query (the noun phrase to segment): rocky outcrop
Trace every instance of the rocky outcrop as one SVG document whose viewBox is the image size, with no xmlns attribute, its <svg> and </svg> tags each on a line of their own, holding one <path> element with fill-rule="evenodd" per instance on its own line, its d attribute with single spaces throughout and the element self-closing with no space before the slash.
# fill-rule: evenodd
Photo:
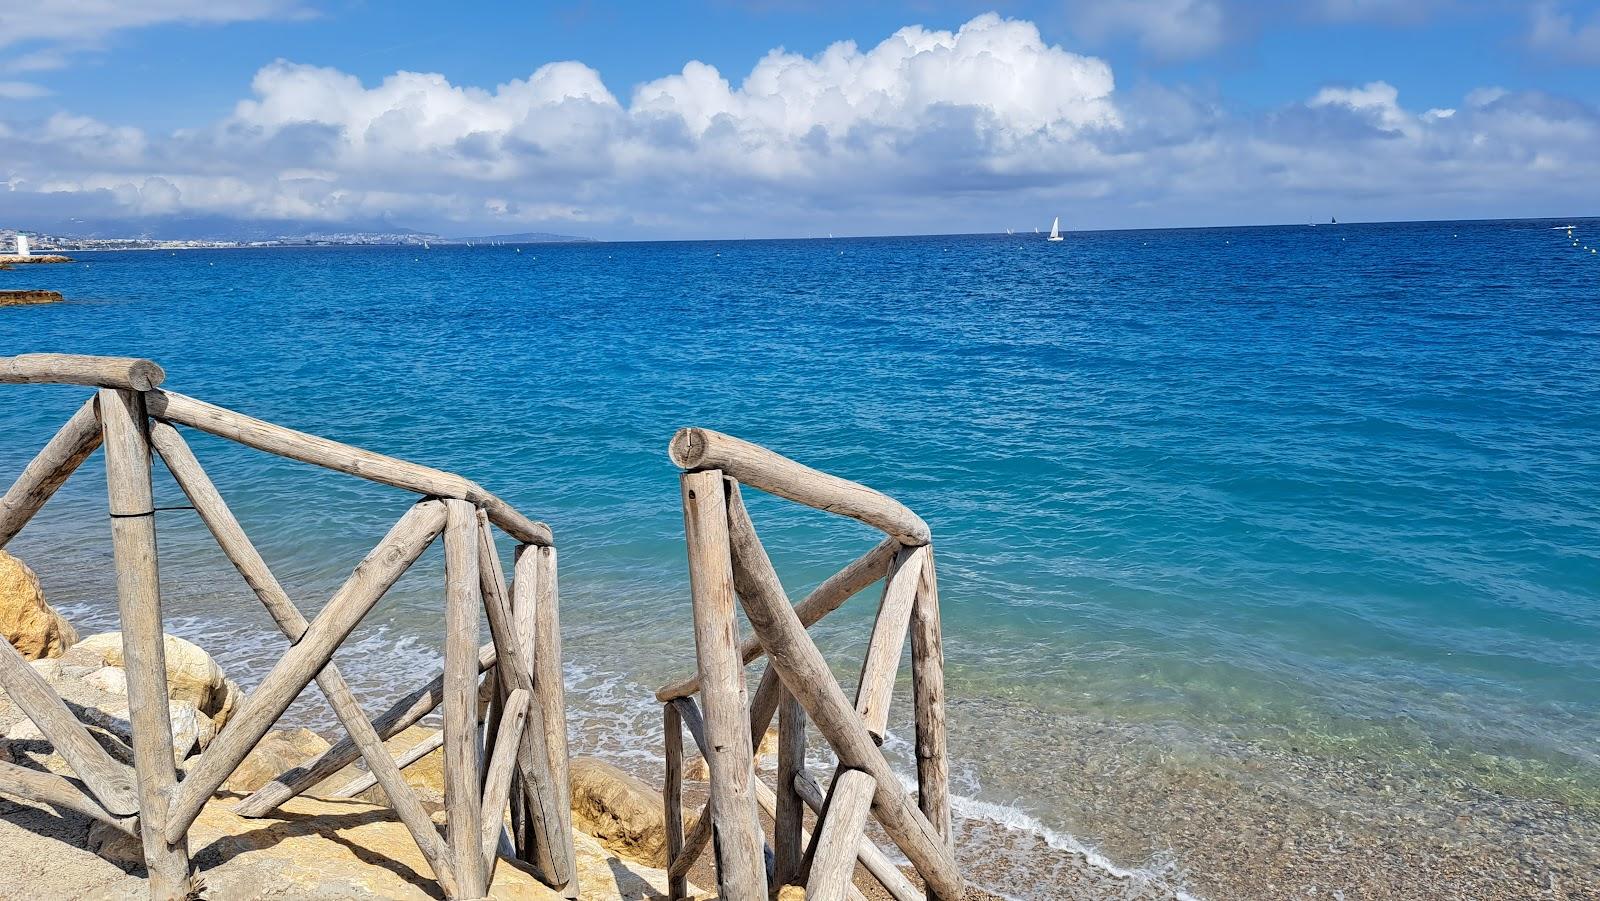
<svg viewBox="0 0 1600 901">
<path fill-rule="evenodd" d="M 241 692 L 237 685 L 225 677 L 221 669 L 206 651 L 190 642 L 172 635 L 166 635 L 164 645 L 169 698 L 175 701 L 187 701 L 212 720 L 216 728 L 224 725 L 238 702 Z M 120 632 L 107 632 L 86 637 L 73 646 L 62 662 L 72 665 L 121 668 L 125 664 Z"/>
<path fill-rule="evenodd" d="M 33 660 L 50 657 L 58 657 L 77 640 L 76 632 L 68 622 L 46 602 L 40 583 L 35 573 L 19 559 L 0 549 L 0 632 L 26 659 Z"/>
<path fill-rule="evenodd" d="M 402 769 L 403 780 L 410 786 L 423 804 L 435 809 L 442 808 L 444 797 L 444 767 L 442 746 Z M 428 727 L 412 726 L 390 738 L 385 744 L 392 758 L 398 758 L 439 731 Z M 317 788 L 320 793 L 335 793 L 350 781 L 360 776 L 365 771 L 352 765 Z M 389 803 L 385 792 L 381 787 L 373 786 L 353 796 L 358 800 L 385 805 Z"/>
<path fill-rule="evenodd" d="M 0 307 L 59 303 L 64 300 L 60 292 L 42 290 L 0 290 Z"/>
<path fill-rule="evenodd" d="M 247 794 L 263 786 L 282 773 L 325 752 L 330 746 L 328 741 L 306 728 L 275 730 L 268 732 L 223 785 L 223 790 Z"/>
<path fill-rule="evenodd" d="M 658 867 L 666 864 L 664 805 L 659 791 L 612 765 L 594 758 L 578 757 L 571 761 L 570 777 L 574 827 L 592 836 L 608 849 L 622 856 Z"/>
<path fill-rule="evenodd" d="M 0 255 L 0 265 L 12 266 L 17 265 L 69 263 L 74 261 L 66 255 L 53 254 L 31 254 L 27 256 L 20 256 L 13 254 Z"/>
</svg>

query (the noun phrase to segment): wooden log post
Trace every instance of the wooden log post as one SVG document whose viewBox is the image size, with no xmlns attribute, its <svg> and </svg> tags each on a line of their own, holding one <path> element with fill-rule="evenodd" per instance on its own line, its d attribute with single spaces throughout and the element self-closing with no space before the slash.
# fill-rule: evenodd
<svg viewBox="0 0 1600 901">
<path fill-rule="evenodd" d="M 844 768 L 836 774 L 819 826 L 806 891 L 807 901 L 844 901 L 852 876 L 859 846 L 876 787 L 874 778 L 864 770 Z"/>
<path fill-rule="evenodd" d="M 782 686 L 775 669 L 769 666 L 764 672 L 751 706 L 749 721 L 752 747 L 758 747 L 778 709 Z M 685 853 L 679 862 L 669 865 L 669 874 L 684 875 L 702 851 L 711 834 L 712 819 L 709 802 L 693 823 L 684 844 Z M 698 708 L 691 697 L 679 697 L 668 703 L 678 709 L 683 725 L 690 731 L 701 754 L 705 756 L 704 724 Z M 772 816 L 771 803 L 762 800 L 763 792 L 768 791 L 760 779 L 752 782 L 759 804 Z"/>
<path fill-rule="evenodd" d="M 682 474 L 681 479 L 696 645 L 708 747 L 704 750 L 710 775 L 710 816 L 716 845 L 720 896 L 729 901 L 766 901 L 767 885 L 762 833 L 751 784 L 755 779 L 745 700 L 744 672 L 739 657 L 733 579 L 730 567 L 726 497 L 720 470 Z"/>
<path fill-rule="evenodd" d="M 102 428 L 99 421 L 96 398 L 91 397 L 74 414 L 25 468 L 15 482 L 0 499 L 0 548 L 4 548 L 26 525 L 63 483 L 102 443 Z"/>
<path fill-rule="evenodd" d="M 174 392 L 149 391 L 150 415 L 225 438 L 259 450 L 428 496 L 465 500 L 485 509 L 494 523 L 519 541 L 544 546 L 552 542 L 548 526 L 527 519 L 505 502 L 464 477 L 276 425 Z"/>
<path fill-rule="evenodd" d="M 687 881 L 683 870 L 674 876 L 671 870 L 683 855 L 685 844 L 683 821 L 683 777 L 684 763 L 681 716 L 673 703 L 663 705 L 664 758 L 665 768 L 663 787 L 666 839 L 666 856 L 669 872 L 668 901 L 683 901 L 687 896 Z"/>
<path fill-rule="evenodd" d="M 130 358 L 39 353 L 0 358 L 0 383 L 66 384 L 144 392 L 148 392 L 161 384 L 165 374 L 161 367 L 150 360 Z"/>
<path fill-rule="evenodd" d="M 758 780 L 756 784 L 758 805 L 776 822 L 777 816 L 777 797 L 774 791 Z M 809 848 L 812 841 L 812 834 L 802 826 L 798 834 L 799 844 L 802 849 Z M 852 901 L 866 901 L 865 896 L 853 884 L 847 888 L 847 897 Z M 872 845 L 869 839 L 863 837 L 863 847 L 870 847 L 876 852 L 876 847 Z M 923 901 L 920 895 L 914 901 Z M 804 869 L 803 861 L 800 869 Z M 803 873 L 799 877 L 803 879 Z"/>
<path fill-rule="evenodd" d="M 548 735 L 542 705 L 529 703 L 526 732 L 518 747 L 518 774 L 524 790 L 521 803 L 533 828 L 533 863 L 548 886 L 566 886 L 576 872 L 575 852 L 569 831 L 564 831 L 558 809 L 560 797 L 549 769 Z M 495 645 L 499 650 L 501 690 L 507 693 L 520 688 L 535 697 L 533 672 L 523 646 L 519 641 L 513 609 L 502 580 L 495 578 L 480 583 L 484 589 L 483 601 Z M 480 561 L 493 550 L 486 542 L 486 531 L 478 529 L 477 544 Z M 499 572 L 497 559 L 494 571 Z"/>
<path fill-rule="evenodd" d="M 934 555 L 930 545 L 923 565 L 917 598 L 912 610 L 911 631 L 915 737 L 919 807 L 937 832 L 952 846 L 954 841 L 950 795 L 941 622 Z"/>
<path fill-rule="evenodd" d="M 487 895 L 487 879 L 481 848 L 482 821 L 480 767 L 478 743 L 477 675 L 473 657 L 479 633 L 478 610 L 481 604 L 479 540 L 475 510 L 469 502 L 446 499 L 445 556 L 446 588 L 445 608 L 444 761 L 445 784 L 444 789 L 451 863 L 457 879 L 460 899 L 480 899 Z"/>
<path fill-rule="evenodd" d="M 868 487 L 810 468 L 757 445 L 715 431 L 686 427 L 675 434 L 669 447 L 669 458 L 682 469 L 694 471 L 717 470 L 737 481 L 807 506 L 855 519 L 878 528 L 905 545 L 920 545 L 930 542 L 930 530 L 922 519 L 898 501 Z"/>
<path fill-rule="evenodd" d="M 777 785 L 774 808 L 771 813 L 774 823 L 774 883 L 780 886 L 798 883 L 806 842 L 802 837 L 805 808 L 793 785 L 795 776 L 805 770 L 806 738 L 805 711 L 788 692 L 780 689 Z"/>
<path fill-rule="evenodd" d="M 856 707 L 874 741 L 881 745 L 887 731 L 888 716 L 896 677 L 900 667 L 913 608 L 921 579 L 928 545 L 915 548 L 903 548 L 897 554 L 887 580 L 858 683 Z"/>
<path fill-rule="evenodd" d="M 570 848 L 573 832 L 570 777 L 570 748 L 566 716 L 564 676 L 559 611 L 558 551 L 554 545 L 540 546 L 522 544 L 515 550 L 512 592 L 512 613 L 518 642 L 530 655 L 533 682 L 533 702 L 540 710 L 538 721 L 530 714 L 530 727 L 541 725 L 550 783 L 555 792 L 555 828 L 562 846 L 560 854 L 573 860 L 564 883 L 553 886 L 567 898 L 578 898 L 579 888 L 574 852 Z"/>
<path fill-rule="evenodd" d="M 964 882 L 946 843 L 899 785 L 898 779 L 832 675 L 825 659 L 808 637 L 784 591 L 736 491 L 728 496 L 729 530 L 735 585 L 748 617 L 785 686 L 805 708 L 809 717 L 834 749 L 843 767 L 866 770 L 877 783 L 872 810 L 888 835 L 913 863 L 934 895 L 946 901 L 956 901 L 964 896 Z"/>
<path fill-rule="evenodd" d="M 179 785 L 166 828 L 169 842 L 182 836 L 211 796 L 330 658 L 350 632 L 440 533 L 445 523 L 444 502 L 425 499 L 411 508 L 357 568 L 311 623 L 300 640 L 290 648 L 255 689 L 242 701 L 235 714 L 191 768 L 187 778 Z"/>
<path fill-rule="evenodd" d="M 352 740 L 347 736 L 317 758 L 286 771 L 236 805 L 232 810 L 238 815 L 249 818 L 268 816 L 284 802 L 333 776 L 360 757 L 360 751 Z M 371 721 L 379 736 L 386 741 L 430 714 L 442 703 L 443 677 L 442 673 L 428 683 L 395 703 L 383 714 Z M 481 673 L 496 665 L 497 656 L 492 643 L 480 646 L 478 664 Z"/>
<path fill-rule="evenodd" d="M 926 901 L 925 897 L 878 846 L 868 836 L 863 836 L 857 850 L 858 860 L 886 890 L 894 901 Z M 820 816 L 826 802 L 824 792 L 809 773 L 802 771 L 796 775 L 793 786 L 798 795 L 814 813 Z"/>
<path fill-rule="evenodd" d="M 531 699 L 523 689 L 516 689 L 507 699 L 495 743 L 495 750 L 487 766 L 484 782 L 481 841 L 484 860 L 486 884 L 492 879 L 497 857 L 496 850 L 505 828 L 505 812 L 509 799 L 518 746 L 522 740 Z"/>
<path fill-rule="evenodd" d="M 152 899 L 187 899 L 192 887 L 186 835 L 188 820 L 179 829 L 168 811 L 176 777 L 168 698 L 151 475 L 151 454 L 142 393 L 124 389 L 101 389 L 98 399 L 106 454 L 107 481 L 121 625 L 144 856 Z"/>
<path fill-rule="evenodd" d="M 883 578 L 890 563 L 902 545 L 893 538 L 887 538 L 871 550 L 826 580 L 795 606 L 796 613 L 804 626 L 808 628 L 871 584 Z M 676 698 L 691 696 L 699 691 L 699 676 L 695 675 L 660 689 L 656 696 L 658 701 L 665 703 Z M 758 640 L 752 636 L 744 641 L 741 647 L 741 659 L 746 666 L 764 654 Z"/>
<path fill-rule="evenodd" d="M 177 430 L 169 424 L 157 421 L 150 426 L 151 440 L 177 482 L 230 561 L 261 600 L 282 632 L 293 642 L 302 638 L 309 624 L 276 579 Z M 454 891 L 454 877 L 430 816 L 391 760 L 378 734 L 335 664 L 330 661 L 316 676 L 317 683 L 358 750 L 367 761 L 374 780 L 383 785 L 391 805 L 413 838 L 445 891 Z"/>
</svg>

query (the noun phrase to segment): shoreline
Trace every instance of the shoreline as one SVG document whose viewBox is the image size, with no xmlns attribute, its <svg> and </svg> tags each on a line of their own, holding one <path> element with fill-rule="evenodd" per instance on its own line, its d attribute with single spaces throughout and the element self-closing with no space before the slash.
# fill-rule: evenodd
<svg viewBox="0 0 1600 901">
<path fill-rule="evenodd" d="M 950 723 L 960 858 L 976 886 L 1018 901 L 1102 897 L 1248 899 L 1345 892 L 1348 897 L 1576 899 L 1600 894 L 1600 808 L 1585 810 L 1555 801 L 1513 797 L 1425 764 L 1353 750 L 1342 757 L 1205 733 L 1176 722 L 1130 722 L 1106 715 L 1042 710 L 1015 699 L 962 692 L 959 682 L 951 684 Z M 661 781 L 659 715 L 637 673 L 591 668 L 601 657 L 591 646 L 608 642 L 604 633 L 569 636 L 569 722 L 574 754 L 602 758 L 656 787 Z M 209 648 L 248 689 L 261 676 L 214 641 L 218 630 L 237 626 L 225 617 L 191 617 L 169 623 L 169 630 Z M 58 605 L 69 618 L 90 631 L 115 626 L 114 604 L 71 597 Z M 329 732 L 329 714 L 315 699 L 299 701 L 282 723 Z M 891 723 L 890 757 L 902 774 L 911 772 L 904 742 L 910 723 Z M 360 647 L 403 647 L 405 655 L 432 653 L 385 629 Z M 357 693 L 374 708 L 389 701 L 379 676 Z M 362 676 L 358 665 L 343 664 L 352 679 Z"/>
</svg>

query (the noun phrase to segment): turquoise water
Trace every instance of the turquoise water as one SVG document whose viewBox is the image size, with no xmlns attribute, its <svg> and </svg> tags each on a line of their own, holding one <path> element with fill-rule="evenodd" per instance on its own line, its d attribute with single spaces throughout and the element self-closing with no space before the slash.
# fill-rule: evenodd
<svg viewBox="0 0 1600 901">
<path fill-rule="evenodd" d="M 692 660 L 676 477 L 664 451 L 674 429 L 691 423 L 730 432 L 891 493 L 922 513 L 936 532 L 953 696 L 1004 698 L 1040 710 L 1163 723 L 1312 747 L 1353 747 L 1426 760 L 1489 759 L 1510 790 L 1600 803 L 1600 467 L 1600 258 L 1573 247 L 1544 221 L 1090 233 L 1053 245 L 1027 236 L 409 249 L 329 248 L 80 254 L 80 263 L 0 273 L 0 286 L 60 289 L 68 304 L 0 311 L 0 350 L 147 355 L 168 367 L 168 387 L 268 419 L 467 474 L 557 530 L 570 661 L 596 717 L 617 714 Z M 322 599 L 405 506 L 404 496 L 200 437 L 193 443 L 253 536 L 299 597 Z M 202 638 L 276 651 L 268 624 L 182 511 L 162 518 L 170 613 Z M 102 509 L 92 472 L 68 489 L 15 548 L 38 563 L 57 598 L 105 621 L 110 582 L 71 562 L 104 555 L 105 535 L 78 515 Z M 438 591 L 424 571 L 377 612 L 356 655 L 379 693 L 436 654 Z M 754 506 L 781 572 L 797 594 L 872 544 L 858 526 L 765 502 Z M 0 471 L 14 474 L 84 394 L 72 389 L 8 387 L 0 405 Z M 854 660 L 872 612 L 859 600 L 820 630 L 841 661 Z M 974 775 L 996 748 L 960 746 Z M 1600 222 L 1579 222 L 1579 238 L 1600 237 Z"/>
</svg>

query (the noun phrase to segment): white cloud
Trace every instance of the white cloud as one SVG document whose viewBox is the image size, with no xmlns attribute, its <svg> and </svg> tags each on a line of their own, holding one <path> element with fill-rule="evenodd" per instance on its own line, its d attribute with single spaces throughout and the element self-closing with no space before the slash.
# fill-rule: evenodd
<svg viewBox="0 0 1600 901">
<path fill-rule="evenodd" d="M 105 0 L 38 0 L 7 4 L 0 8 L 0 47 L 36 41 L 81 44 L 94 42 L 116 31 L 171 23 L 212 24 L 255 20 L 302 14 L 301 6 L 292 0 Z"/>
<path fill-rule="evenodd" d="M 1081 3 L 1074 6 L 1073 15 L 1077 28 L 1093 41 L 1129 35 L 1147 52 L 1164 59 L 1174 60 L 1195 58 L 1207 54 L 1221 46 L 1229 36 L 1228 17 L 1223 0 L 1123 0 L 1113 3 Z"/>
<path fill-rule="evenodd" d="M 0 81 L 0 99 L 31 99 L 49 95 L 51 92 L 42 86 L 26 82 L 12 81 Z"/>
<path fill-rule="evenodd" d="M 1230 117 L 1220 99 L 1185 89 L 1147 85 L 1120 91 L 1106 62 L 1044 43 L 1034 25 L 987 14 L 952 32 L 907 27 L 869 48 L 841 42 L 811 57 L 774 49 L 739 80 L 695 61 L 618 99 L 590 66 L 570 61 L 541 65 L 529 77 L 486 88 L 455 84 L 441 74 L 398 72 L 370 85 L 341 70 L 278 61 L 259 70 L 245 99 L 220 121 L 161 136 L 63 113 L 35 122 L 0 122 L 8 149 L 0 167 L 10 209 L 36 216 L 142 214 L 180 211 L 335 221 L 389 218 L 402 224 L 471 233 L 544 227 L 609 236 L 677 236 L 950 230 L 1018 225 L 1019 210 L 1070 209 L 1081 226 L 1302 219 L 1307 210 L 1361 206 L 1373 217 L 1518 214 L 1600 200 L 1600 115 L 1591 105 L 1541 94 L 1483 87 L 1446 108 L 1412 110 L 1390 82 L 1333 87 L 1260 117 Z"/>
<path fill-rule="evenodd" d="M 1533 50 L 1554 54 L 1564 60 L 1587 64 L 1600 64 L 1600 10 L 1592 10 L 1585 19 L 1568 12 L 1563 4 L 1551 1 L 1534 3 L 1531 10 L 1531 24 L 1527 40 Z"/>
</svg>

